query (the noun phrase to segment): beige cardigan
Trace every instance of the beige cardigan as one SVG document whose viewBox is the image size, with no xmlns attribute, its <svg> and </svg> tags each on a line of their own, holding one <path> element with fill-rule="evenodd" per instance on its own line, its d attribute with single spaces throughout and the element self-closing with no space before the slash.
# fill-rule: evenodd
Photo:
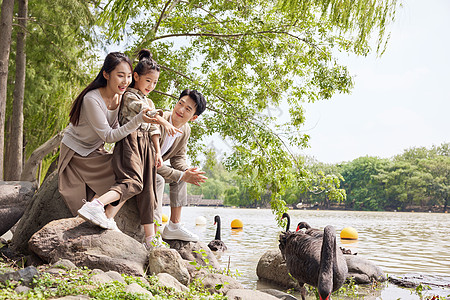
<svg viewBox="0 0 450 300">
<path fill-rule="evenodd" d="M 65 132 L 61 143 L 63 143 L 78 154 L 84 157 L 88 155 L 103 145 L 105 142 L 112 143 L 119 141 L 138 128 L 143 120 L 141 112 L 132 118 L 132 120 L 123 126 L 119 126 L 118 119 L 118 114 L 119 108 L 112 110 L 108 110 L 98 88 L 89 92 L 84 96 L 78 125 L 74 126 L 70 123 Z"/>
<path fill-rule="evenodd" d="M 164 164 L 159 168 L 157 169 L 157 173 L 164 177 L 166 179 L 170 179 L 176 182 L 179 180 L 182 174 L 185 170 L 189 168 L 186 161 L 187 148 L 187 144 L 189 139 L 191 130 L 189 124 L 187 123 L 180 128 L 183 133 L 178 137 L 175 140 L 173 144 L 169 150 L 162 157 L 163 161 L 170 160 L 170 167 Z M 164 126 L 160 126 L 160 145 L 162 146 L 167 135 L 166 131 Z M 168 122 L 173 112 L 164 112 L 163 116 Z M 151 131 L 151 135 L 159 133 Z"/>
</svg>

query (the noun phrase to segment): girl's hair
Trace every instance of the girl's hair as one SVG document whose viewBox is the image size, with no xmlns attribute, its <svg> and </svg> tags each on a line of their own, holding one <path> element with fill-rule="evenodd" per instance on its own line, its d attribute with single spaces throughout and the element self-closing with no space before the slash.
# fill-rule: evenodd
<svg viewBox="0 0 450 300">
<path fill-rule="evenodd" d="M 119 52 L 112 52 L 107 55 L 105 59 L 102 67 L 97 76 L 78 96 L 73 102 L 71 110 L 69 114 L 70 118 L 70 122 L 75 126 L 77 126 L 79 121 L 81 109 L 84 97 L 89 91 L 102 87 L 105 87 L 107 84 L 107 79 L 103 76 L 103 72 L 110 73 L 123 61 L 128 63 L 132 70 L 132 63 L 130 59 L 124 54 Z"/>
<path fill-rule="evenodd" d="M 135 67 L 133 73 L 135 72 L 140 76 L 145 75 L 151 72 L 151 71 L 155 71 L 160 72 L 160 67 L 157 62 L 153 59 L 152 60 L 151 52 L 147 49 L 141 49 L 138 54 L 139 61 L 138 63 Z M 134 87 L 135 85 L 135 81 L 134 76 L 133 74 L 132 82 L 129 87 Z"/>
</svg>

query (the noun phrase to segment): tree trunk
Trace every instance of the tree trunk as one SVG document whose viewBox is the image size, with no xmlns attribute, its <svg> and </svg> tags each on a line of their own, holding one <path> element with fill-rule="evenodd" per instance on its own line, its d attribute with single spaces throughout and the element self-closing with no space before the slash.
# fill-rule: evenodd
<svg viewBox="0 0 450 300">
<path fill-rule="evenodd" d="M 1 8 L 0 27 L 0 97 L 0 180 L 3 180 L 3 171 L 4 139 L 4 132 L 5 116 L 7 93 L 7 85 L 9 61 L 9 58 L 11 42 L 12 22 L 14 9 L 14 0 L 3 0 Z"/>
<path fill-rule="evenodd" d="M 28 0 L 18 0 L 19 6 L 18 17 L 19 29 L 17 33 L 16 56 L 16 64 L 15 83 L 13 97 L 13 105 L 11 129 L 10 141 L 8 150 L 10 159 L 5 162 L 5 176 L 6 180 L 19 180 L 22 172 L 23 164 L 22 158 L 23 156 L 23 124 L 24 120 L 23 113 L 24 94 L 25 86 L 26 62 L 25 44 L 26 40 L 27 13 L 28 9 Z"/>
<path fill-rule="evenodd" d="M 64 130 L 54 136 L 35 150 L 33 152 L 28 159 L 24 166 L 23 171 L 21 175 L 21 181 L 27 181 L 36 182 L 36 174 L 40 163 L 45 156 L 51 152 L 59 147 L 61 141 L 64 134 Z"/>
</svg>

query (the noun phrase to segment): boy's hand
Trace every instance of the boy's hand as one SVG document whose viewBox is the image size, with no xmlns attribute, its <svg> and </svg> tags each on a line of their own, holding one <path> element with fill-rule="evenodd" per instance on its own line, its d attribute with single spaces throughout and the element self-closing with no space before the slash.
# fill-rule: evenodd
<svg viewBox="0 0 450 300">
<path fill-rule="evenodd" d="M 199 168 L 194 167 L 192 168 L 190 168 L 185 171 L 184 174 L 181 179 L 182 180 L 188 183 L 194 184 L 195 185 L 200 186 L 200 182 L 201 183 L 205 182 L 208 178 L 207 177 L 202 175 L 203 174 L 205 174 L 205 172 L 200 170 L 196 170 Z"/>
<path fill-rule="evenodd" d="M 163 162 L 162 157 L 160 152 L 156 152 L 155 155 L 155 165 L 158 169 L 159 168 L 162 166 Z"/>
</svg>

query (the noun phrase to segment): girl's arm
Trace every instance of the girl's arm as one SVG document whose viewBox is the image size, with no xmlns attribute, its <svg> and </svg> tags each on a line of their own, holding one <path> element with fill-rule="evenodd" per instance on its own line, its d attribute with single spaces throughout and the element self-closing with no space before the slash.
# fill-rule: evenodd
<svg viewBox="0 0 450 300">
<path fill-rule="evenodd" d="M 158 115 L 156 116 L 157 122 L 157 124 L 159 124 L 162 126 L 164 126 L 168 135 L 173 136 L 177 133 L 182 133 L 182 131 L 171 124 L 165 119 L 162 116 Z"/>
<path fill-rule="evenodd" d="M 153 143 L 155 151 L 155 166 L 158 168 L 162 166 L 163 162 L 161 154 L 160 146 L 159 142 L 160 138 L 160 135 L 159 134 L 155 134 L 151 136 L 151 139 Z"/>
</svg>

